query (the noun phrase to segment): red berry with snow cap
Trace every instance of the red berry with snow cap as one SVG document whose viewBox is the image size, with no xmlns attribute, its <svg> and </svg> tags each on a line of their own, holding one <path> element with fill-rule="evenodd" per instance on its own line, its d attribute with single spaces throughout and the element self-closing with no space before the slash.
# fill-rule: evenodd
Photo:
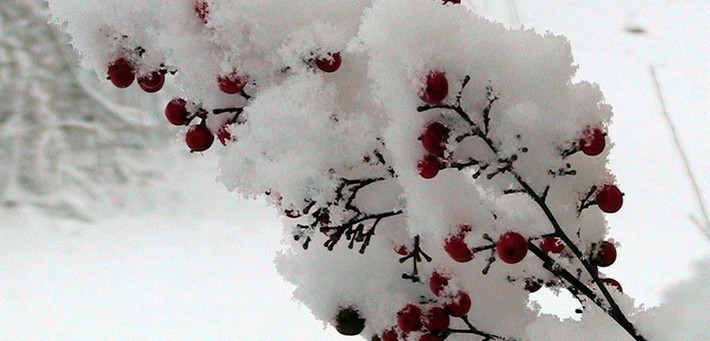
<svg viewBox="0 0 710 341">
<path fill-rule="evenodd" d="M 508 264 L 514 264 L 522 261 L 525 257 L 528 250 L 527 239 L 518 233 L 510 231 L 504 234 L 500 237 L 496 245 L 496 249 L 499 259 Z"/>
<path fill-rule="evenodd" d="M 623 289 L 620 283 L 614 279 L 610 278 L 604 278 L 600 281 L 604 284 L 608 286 L 611 286 L 615 288 L 621 292 L 623 292 Z"/>
<path fill-rule="evenodd" d="M 587 128 L 584 133 L 584 135 L 580 141 L 580 147 L 583 153 L 590 156 L 594 156 L 598 155 L 603 152 L 606 144 L 605 137 L 601 129 L 597 128 Z"/>
<path fill-rule="evenodd" d="M 127 88 L 134 82 L 135 78 L 135 71 L 133 65 L 125 58 L 121 57 L 114 61 L 109 64 L 107 73 L 110 80 L 116 87 L 121 88 Z"/>
<path fill-rule="evenodd" d="M 397 323 L 400 329 L 406 334 L 416 331 L 420 330 L 423 326 L 421 320 L 422 312 L 420 307 L 414 304 L 409 304 L 397 313 Z"/>
<path fill-rule="evenodd" d="M 561 254 L 564 249 L 564 245 L 559 238 L 555 237 L 545 237 L 540 244 L 540 249 L 546 253 Z"/>
<path fill-rule="evenodd" d="M 472 260 L 474 256 L 471 250 L 464 240 L 465 236 L 462 234 L 457 234 L 446 239 L 444 249 L 451 258 L 456 261 L 462 263 L 468 262 Z"/>
<path fill-rule="evenodd" d="M 393 329 L 390 329 L 382 333 L 381 340 L 384 341 L 397 341 L 399 340 L 399 336 L 397 332 Z"/>
<path fill-rule="evenodd" d="M 335 53 L 329 53 L 327 57 L 323 57 L 315 59 L 315 63 L 318 68 L 319 69 L 324 72 L 331 73 L 337 71 L 341 65 L 342 61 L 339 51 Z"/>
<path fill-rule="evenodd" d="M 448 329 L 450 322 L 450 318 L 448 314 L 444 308 L 440 307 L 432 307 L 424 314 L 423 321 L 424 326 L 429 332 L 437 334 L 442 333 Z"/>
<path fill-rule="evenodd" d="M 470 310 L 472 302 L 470 297 L 467 293 L 463 291 L 459 291 L 456 295 L 452 297 L 450 301 L 446 303 L 445 308 L 448 314 L 455 317 L 462 317 L 467 315 Z"/>
<path fill-rule="evenodd" d="M 437 156 L 432 154 L 428 154 L 421 159 L 418 163 L 417 166 L 420 176 L 425 179 L 432 179 L 438 174 L 440 166 L 440 162 Z"/>
<path fill-rule="evenodd" d="M 444 73 L 439 71 L 432 71 L 426 76 L 424 87 L 421 91 L 420 96 L 421 100 L 429 104 L 438 104 L 446 98 L 448 94 L 448 81 Z"/>
<path fill-rule="evenodd" d="M 140 88 L 146 92 L 151 93 L 157 92 L 161 90 L 164 84 L 165 78 L 163 74 L 159 71 L 154 71 L 146 75 L 138 78 L 138 84 Z"/>
<path fill-rule="evenodd" d="M 227 94 L 235 94 L 241 92 L 245 87 L 249 78 L 245 75 L 240 75 L 236 70 L 228 75 L 219 76 L 217 79 L 218 85 L 221 91 Z"/>
<path fill-rule="evenodd" d="M 186 134 L 185 139 L 186 143 L 192 152 L 201 152 L 206 150 L 210 148 L 214 141 L 214 136 L 210 130 L 205 125 L 201 124 L 190 127 L 190 128 Z"/>
<path fill-rule="evenodd" d="M 438 297 L 441 293 L 448 285 L 449 278 L 443 275 L 438 272 L 434 272 L 431 276 L 429 282 L 429 286 L 432 292 Z"/>
</svg>

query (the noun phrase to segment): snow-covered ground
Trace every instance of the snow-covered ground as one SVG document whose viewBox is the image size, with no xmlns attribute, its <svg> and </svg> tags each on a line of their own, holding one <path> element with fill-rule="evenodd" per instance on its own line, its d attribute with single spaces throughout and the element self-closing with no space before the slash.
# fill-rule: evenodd
<svg viewBox="0 0 710 341">
<path fill-rule="evenodd" d="M 259 202 L 241 200 L 215 182 L 217 157 L 212 151 L 203 156 L 184 153 L 164 165 L 165 179 L 146 188 L 129 193 L 124 209 L 108 209 L 96 223 L 84 223 L 59 219 L 30 208 L 0 208 L 0 340 L 47 340 L 146 339 L 155 340 L 331 340 L 346 339 L 313 319 L 308 310 L 289 300 L 291 287 L 279 278 L 271 262 L 280 244 L 281 228 L 277 216 Z M 517 2 L 489 1 L 480 10 L 507 23 L 518 20 L 525 25 L 568 36 L 580 68 L 578 78 L 599 83 L 616 115 L 609 134 L 615 143 L 610 164 L 626 197 L 623 210 L 610 216 L 611 236 L 621 244 L 618 261 L 607 272 L 622 283 L 625 292 L 647 306 L 660 305 L 665 289 L 690 277 L 694 262 L 710 257 L 710 243 L 689 220 L 689 214 L 700 215 L 697 203 L 660 110 L 648 67 L 654 64 L 669 109 L 707 203 L 710 184 L 708 93 L 708 40 L 706 32 L 710 12 L 705 1 L 654 1 L 566 1 Z M 570 317 L 569 306 L 542 294 L 537 296 L 544 308 Z M 646 34 L 632 34 L 625 30 L 630 24 L 645 28 Z M 511 15 L 509 3 L 516 3 L 517 17 Z M 166 146 L 166 153 L 174 153 L 173 146 Z"/>
</svg>

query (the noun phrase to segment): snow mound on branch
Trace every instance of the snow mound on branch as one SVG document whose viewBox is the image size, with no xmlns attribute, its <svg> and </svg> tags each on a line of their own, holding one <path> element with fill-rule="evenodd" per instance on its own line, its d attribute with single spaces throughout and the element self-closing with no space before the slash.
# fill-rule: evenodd
<svg viewBox="0 0 710 341">
<path fill-rule="evenodd" d="M 228 128 L 235 140 L 221 152 L 221 182 L 248 197 L 265 195 L 284 216 L 287 246 L 276 262 L 284 278 L 298 286 L 293 296 L 305 303 L 320 320 L 333 324 L 339 309 L 352 306 L 368 321 L 362 335 L 371 336 L 396 325 L 396 312 L 409 303 L 429 305 L 450 303 L 450 298 L 433 296 L 427 282 L 434 270 L 452 274 L 448 295 L 463 289 L 474 301 L 470 315 L 477 328 L 506 337 L 521 338 L 538 311 L 528 308 L 524 280 L 539 279 L 558 289 L 566 285 L 542 268 L 540 259 L 530 255 L 515 265 L 496 260 L 495 243 L 502 234 L 513 230 L 536 244 L 542 235 L 564 232 L 579 255 L 555 256 L 558 264 L 585 283 L 592 283 L 580 260 L 590 257 L 591 247 L 605 238 L 607 224 L 598 208 L 581 209 L 595 187 L 614 180 L 606 168 L 609 148 L 594 158 L 579 154 L 579 140 L 589 126 L 606 130 L 612 113 L 596 85 L 571 82 L 576 70 L 566 38 L 527 30 L 512 31 L 478 17 L 463 6 L 429 0 L 319 1 L 312 0 L 236 1 L 200 0 L 209 6 L 203 19 L 195 11 L 195 1 L 108 0 L 85 6 L 84 2 L 49 0 L 58 22 L 66 22 L 76 47 L 101 76 L 116 57 L 129 58 L 141 75 L 161 64 L 178 73 L 173 78 L 192 107 L 204 108 L 206 125 L 215 132 L 231 112 L 235 123 Z M 471 263 L 456 264 L 444 249 L 444 241 L 464 225 L 472 227 L 463 238 L 468 246 L 481 248 Z M 425 105 L 421 97 L 428 75 L 436 71 L 444 73 L 449 83 L 448 97 L 438 105 Z M 445 124 L 450 131 L 443 154 L 429 156 L 420 136 L 433 120 Z M 228 95 L 218 89 L 217 78 L 234 72 L 249 79 L 244 94 Z M 317 60 L 339 53 L 343 65 L 334 74 L 319 70 Z M 425 179 L 417 167 L 426 155 L 439 163 L 434 179 Z M 633 304 L 620 293 L 612 294 L 628 312 Z M 452 328 L 469 328 L 463 321 L 455 320 Z M 588 319 L 595 322 L 599 314 L 590 311 Z"/>
</svg>

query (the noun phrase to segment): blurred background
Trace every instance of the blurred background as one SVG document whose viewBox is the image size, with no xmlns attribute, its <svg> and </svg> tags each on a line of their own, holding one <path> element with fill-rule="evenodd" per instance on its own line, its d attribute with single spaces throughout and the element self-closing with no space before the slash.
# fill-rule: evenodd
<svg viewBox="0 0 710 341">
<path fill-rule="evenodd" d="M 216 182 L 218 147 L 202 155 L 189 153 L 175 130 L 163 118 L 162 109 L 169 98 L 141 93 L 136 87 L 118 91 L 90 71 L 80 68 L 66 37 L 56 28 L 48 25 L 49 15 L 42 0 L 5 0 L 0 3 L 0 253 L 0 340 L 70 339 L 75 340 L 163 339 L 186 340 L 346 340 L 311 316 L 308 309 L 290 300 L 292 287 L 278 276 L 272 261 L 281 244 L 281 221 L 262 201 L 245 201 Z M 569 37 L 579 69 L 576 79 L 598 83 L 616 112 L 609 133 L 614 145 L 610 166 L 626 196 L 623 210 L 609 217 L 610 237 L 621 243 L 618 260 L 607 274 L 621 282 L 626 293 L 648 308 L 662 304 L 667 289 L 693 276 L 694 267 L 710 256 L 706 219 L 677 146 L 681 145 L 704 202 L 710 201 L 710 145 L 708 109 L 708 3 L 704 1 L 635 0 L 621 1 L 462 1 L 483 16 L 512 28 L 524 27 Z M 547 311 L 563 317 L 574 316 L 574 301 L 542 291 L 532 297 Z M 675 142 L 662 102 L 679 140 Z"/>
</svg>

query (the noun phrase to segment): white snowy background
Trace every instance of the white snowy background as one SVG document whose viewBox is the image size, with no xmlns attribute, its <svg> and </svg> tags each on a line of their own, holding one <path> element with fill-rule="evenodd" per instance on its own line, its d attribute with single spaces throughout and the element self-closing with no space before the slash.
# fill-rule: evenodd
<svg viewBox="0 0 710 341">
<path fill-rule="evenodd" d="M 0 207 L 0 340 L 123 340 L 128 339 L 175 340 L 348 340 L 315 320 L 307 309 L 290 300 L 292 288 L 278 276 L 272 261 L 281 244 L 281 222 L 262 202 L 243 201 L 216 182 L 218 157 L 212 153 L 189 155 L 180 141 L 169 141 L 162 147 L 168 161 L 143 160 L 162 169 L 163 179 L 127 193 L 122 207 L 109 207 L 93 214 L 100 218 L 90 223 L 62 219 L 31 207 Z M 690 303 L 708 298 L 666 293 L 701 270 L 707 273 L 710 243 L 688 217 L 692 214 L 700 217 L 700 209 L 662 114 L 649 69 L 654 65 L 665 100 L 706 202 L 710 201 L 710 148 L 708 108 L 708 39 L 706 34 L 710 11 L 706 1 L 499 1 L 472 3 L 481 14 L 513 26 L 523 25 L 569 37 L 579 70 L 576 78 L 597 82 L 616 112 L 609 133 L 615 144 L 609 165 L 626 195 L 622 211 L 609 216 L 612 238 L 621 243 L 618 260 L 607 272 L 621 282 L 625 292 L 647 306 L 658 306 L 668 297 Z M 573 317 L 573 302 L 543 293 L 534 296 L 546 310 Z M 645 33 L 630 33 L 629 27 L 643 28 Z"/>
</svg>

